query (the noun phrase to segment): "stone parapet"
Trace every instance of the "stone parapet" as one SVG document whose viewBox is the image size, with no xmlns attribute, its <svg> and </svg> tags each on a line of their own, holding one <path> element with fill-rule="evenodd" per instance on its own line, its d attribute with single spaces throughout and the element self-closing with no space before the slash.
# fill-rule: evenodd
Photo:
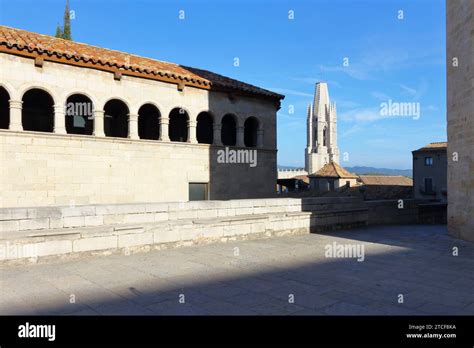
<svg viewBox="0 0 474 348">
<path fill-rule="evenodd" d="M 308 233 L 363 225 L 367 224 L 367 210 L 361 201 L 351 198 L 310 198 L 304 199 L 280 198 L 278 199 L 265 199 L 129 204 L 107 205 L 61 206 L 57 207 L 0 209 L 0 261 L 17 260 L 36 260 L 40 257 L 90 252 L 99 253 L 114 251 L 146 250 L 167 247 L 219 241 L 224 241 L 300 233 Z"/>
</svg>

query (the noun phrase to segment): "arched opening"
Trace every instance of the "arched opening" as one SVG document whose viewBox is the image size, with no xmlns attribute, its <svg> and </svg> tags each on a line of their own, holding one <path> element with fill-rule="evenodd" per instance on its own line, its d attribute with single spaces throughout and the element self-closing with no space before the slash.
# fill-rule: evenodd
<svg viewBox="0 0 474 348">
<path fill-rule="evenodd" d="M 50 94 L 43 90 L 39 89 L 31 89 L 24 94 L 22 99 L 23 103 L 22 114 L 22 124 L 25 131 L 53 132 L 54 126 L 54 101 Z"/>
<path fill-rule="evenodd" d="M 157 107 L 151 104 L 145 104 L 141 106 L 138 112 L 138 129 L 139 139 L 159 140 L 160 130 L 159 124 L 160 120 L 160 113 Z"/>
<path fill-rule="evenodd" d="M 235 116 L 231 114 L 228 114 L 223 117 L 221 125 L 221 138 L 223 145 L 230 146 L 235 146 L 236 144 L 236 125 Z"/>
<path fill-rule="evenodd" d="M 323 146 L 327 146 L 327 129 L 325 126 L 323 129 Z"/>
<path fill-rule="evenodd" d="M 171 141 L 186 142 L 188 138 L 188 126 L 187 128 L 188 114 L 184 109 L 180 108 L 175 108 L 170 112 L 169 119 L 169 137 Z"/>
<path fill-rule="evenodd" d="M 65 121 L 66 130 L 68 134 L 72 134 L 93 135 L 93 117 L 94 113 L 92 101 L 86 96 L 81 94 L 75 94 L 67 98 L 65 110 L 66 123 Z"/>
<path fill-rule="evenodd" d="M 212 144 L 213 142 L 213 120 L 212 115 L 206 112 L 202 112 L 198 115 L 197 120 L 197 131 L 196 129 L 197 135 L 197 139 L 198 143 Z"/>
<path fill-rule="evenodd" d="M 248 118 L 247 118 L 244 124 L 244 140 L 245 146 L 250 147 L 256 147 L 257 145 L 257 131 L 259 127 L 259 123 L 257 119 L 254 117 L 250 117 Z"/>
<path fill-rule="evenodd" d="M 0 128 L 3 129 L 8 129 L 9 127 L 10 120 L 9 103 L 10 97 L 8 92 L 2 87 L 0 87 Z"/>
<path fill-rule="evenodd" d="M 128 120 L 129 110 L 126 104 L 122 101 L 116 99 L 112 99 L 105 104 L 104 109 L 104 132 L 107 137 L 119 137 L 126 138 L 128 135 Z"/>
</svg>

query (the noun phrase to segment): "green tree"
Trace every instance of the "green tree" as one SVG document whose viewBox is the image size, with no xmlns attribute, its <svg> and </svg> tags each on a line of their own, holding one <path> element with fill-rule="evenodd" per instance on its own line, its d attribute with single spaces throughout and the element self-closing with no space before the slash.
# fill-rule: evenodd
<svg viewBox="0 0 474 348">
<path fill-rule="evenodd" d="M 69 4 L 69 0 L 67 0 L 66 3 L 64 14 L 64 24 L 62 28 L 58 23 L 56 30 L 55 37 L 64 39 L 68 40 L 72 40 L 71 29 L 71 22 Z"/>
<path fill-rule="evenodd" d="M 64 24 L 63 35 L 62 37 L 67 40 L 72 40 L 71 31 L 70 13 L 69 4 L 69 0 L 67 0 L 64 14 Z"/>
<path fill-rule="evenodd" d="M 63 36 L 63 33 L 61 28 L 59 24 L 58 24 L 56 28 L 56 30 L 55 37 L 60 38 L 64 37 Z"/>
</svg>

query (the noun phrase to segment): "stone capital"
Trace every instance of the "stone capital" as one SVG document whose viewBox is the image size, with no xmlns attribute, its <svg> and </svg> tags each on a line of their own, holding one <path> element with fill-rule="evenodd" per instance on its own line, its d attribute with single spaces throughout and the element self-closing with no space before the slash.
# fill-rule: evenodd
<svg viewBox="0 0 474 348">
<path fill-rule="evenodd" d="M 56 104 L 52 107 L 54 108 L 54 113 L 57 114 L 65 114 L 65 107 L 64 105 Z"/>
<path fill-rule="evenodd" d="M 138 119 L 139 115 L 137 114 L 130 114 L 132 113 L 128 114 L 129 121 L 136 122 L 138 122 Z"/>
<path fill-rule="evenodd" d="M 22 109 L 23 101 L 19 100 L 9 100 L 9 105 L 11 109 Z"/>
</svg>

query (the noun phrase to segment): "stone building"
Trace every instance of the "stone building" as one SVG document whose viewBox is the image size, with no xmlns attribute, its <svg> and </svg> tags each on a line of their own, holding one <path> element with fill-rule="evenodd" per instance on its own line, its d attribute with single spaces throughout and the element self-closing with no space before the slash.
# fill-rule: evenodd
<svg viewBox="0 0 474 348">
<path fill-rule="evenodd" d="M 447 27 L 447 102 L 448 146 L 447 150 L 448 162 L 448 229 L 450 234 L 459 238 L 474 241 L 474 83 L 474 0 L 446 0 Z"/>
<path fill-rule="evenodd" d="M 65 40 L 0 25 L 0 191 L 0 207 L 44 206 L 74 204 L 119 203 L 162 201 L 187 201 L 190 197 L 196 199 L 220 199 L 265 197 L 274 195 L 277 175 L 276 162 L 276 113 L 284 96 L 207 71 Z M 251 166 L 245 163 L 219 163 L 216 154 L 225 147 L 240 150 L 257 149 L 257 165 Z"/>
<path fill-rule="evenodd" d="M 339 163 L 339 149 L 337 143 L 337 115 L 335 103 L 330 101 L 327 83 L 320 82 L 315 85 L 315 93 L 313 103 L 308 105 L 307 114 L 307 145 L 305 153 L 305 168 L 309 175 L 321 170 L 320 169 L 326 164 L 332 161 Z"/>
<path fill-rule="evenodd" d="M 322 192 L 337 191 L 343 188 L 348 188 L 356 185 L 358 177 L 340 166 L 336 162 L 332 161 L 325 165 L 319 170 L 315 173 L 309 175 L 311 189 L 318 192 Z"/>
<path fill-rule="evenodd" d="M 447 198 L 447 158 L 446 156 L 447 142 L 434 142 L 412 152 L 413 158 L 413 178 L 414 198 L 421 200 L 441 201 L 446 202 Z"/>
</svg>

